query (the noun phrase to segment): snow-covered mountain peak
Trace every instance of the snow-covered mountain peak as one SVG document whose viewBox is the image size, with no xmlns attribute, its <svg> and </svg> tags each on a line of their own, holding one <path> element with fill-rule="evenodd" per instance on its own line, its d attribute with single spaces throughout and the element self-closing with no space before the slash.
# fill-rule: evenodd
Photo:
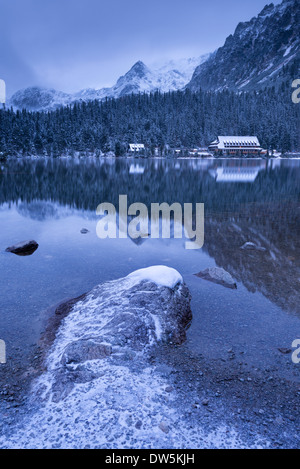
<svg viewBox="0 0 300 469">
<path fill-rule="evenodd" d="M 180 90 L 184 88 L 190 80 L 196 67 L 205 61 L 209 57 L 209 53 L 205 55 L 197 58 L 173 60 L 148 67 L 141 61 L 137 61 L 128 72 L 119 78 L 114 86 L 97 90 L 88 88 L 80 91 L 74 94 L 69 94 L 53 90 L 42 88 L 34 87 L 19 91 L 12 96 L 9 104 L 17 109 L 25 108 L 29 110 L 53 110 L 60 106 L 70 104 L 77 101 L 88 101 L 97 99 L 112 98 L 116 98 L 134 93 L 148 93 L 156 91 L 165 92 Z"/>
</svg>

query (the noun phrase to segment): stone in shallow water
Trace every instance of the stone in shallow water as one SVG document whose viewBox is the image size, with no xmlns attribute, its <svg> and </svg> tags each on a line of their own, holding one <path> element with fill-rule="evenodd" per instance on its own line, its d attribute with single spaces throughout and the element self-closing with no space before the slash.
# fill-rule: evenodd
<svg viewBox="0 0 300 469">
<path fill-rule="evenodd" d="M 36 251 L 39 246 L 37 242 L 33 240 L 28 240 L 30 241 L 24 241 L 11 246 L 6 249 L 6 252 L 8 252 L 16 254 L 20 256 L 26 256 L 31 255 Z"/>
<path fill-rule="evenodd" d="M 226 271 L 222 268 L 216 267 L 212 267 L 200 272 L 194 275 L 205 280 L 211 281 L 211 282 L 219 284 L 225 287 L 233 289 L 237 289 L 237 285 L 231 275 Z"/>
<path fill-rule="evenodd" d="M 263 247 L 259 246 L 252 242 L 246 242 L 241 248 L 242 250 L 255 251 L 264 252 L 267 250 Z"/>
<path fill-rule="evenodd" d="M 278 348 L 279 352 L 281 352 L 283 354 L 289 354 L 293 351 L 291 349 L 287 348 Z"/>
</svg>

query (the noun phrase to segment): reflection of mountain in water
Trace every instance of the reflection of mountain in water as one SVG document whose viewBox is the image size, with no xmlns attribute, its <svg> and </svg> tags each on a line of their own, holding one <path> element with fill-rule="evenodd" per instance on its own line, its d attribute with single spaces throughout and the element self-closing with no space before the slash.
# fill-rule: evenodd
<svg viewBox="0 0 300 469">
<path fill-rule="evenodd" d="M 299 313 L 300 291 L 300 244 L 299 239 L 300 217 L 300 211 L 297 203 L 275 204 L 265 204 L 261 203 L 244 207 L 242 212 L 229 214 L 225 218 L 222 214 L 206 219 L 205 230 L 205 243 L 204 248 L 215 260 L 217 264 L 227 270 L 251 292 L 259 291 L 269 299 L 284 309 L 292 312 Z M 242 250 L 240 246 L 249 241 L 253 242 L 257 245 L 264 247 L 267 251 L 255 250 Z"/>
<path fill-rule="evenodd" d="M 24 217 L 28 217 L 34 220 L 40 221 L 44 221 L 48 219 L 59 219 L 75 215 L 77 216 L 81 216 L 86 219 L 96 219 L 96 215 L 95 212 L 84 211 L 73 208 L 62 206 L 56 203 L 47 202 L 42 200 L 26 203 L 22 202 L 18 204 L 17 209 L 18 213 Z"/>
<path fill-rule="evenodd" d="M 131 172 L 132 161 L 123 159 L 59 160 L 15 160 L 3 165 L 0 171 L 0 204 L 17 202 L 21 214 L 39 220 L 67 216 L 78 210 L 86 217 L 94 217 L 97 206 L 103 202 L 111 202 L 118 208 L 119 194 L 128 194 L 128 203 L 141 202 L 146 204 L 150 214 L 150 204 L 156 202 L 205 203 L 205 239 L 204 250 L 215 259 L 216 263 L 227 270 L 251 291 L 258 290 L 271 300 L 285 309 L 296 312 L 299 304 L 300 252 L 299 239 L 300 217 L 300 161 L 275 160 L 271 161 L 251 160 L 143 160 L 136 162 L 143 171 Z M 266 252 L 240 250 L 241 246 L 249 240 L 266 248 Z M 245 183 L 245 174 L 249 174 L 249 182 Z M 142 249 L 146 249 L 147 243 L 145 238 Z"/>
<path fill-rule="evenodd" d="M 281 166 L 274 167 L 272 161 L 261 161 L 260 165 L 265 166 L 259 173 L 252 184 L 217 184 L 208 171 L 227 171 L 244 172 L 257 165 L 257 160 L 176 160 L 142 160 L 137 164 L 144 170 L 138 174 L 130 173 L 133 160 L 117 159 L 88 159 L 82 160 L 65 160 L 55 159 L 33 160 L 29 159 L 10 161 L 0 168 L 0 204 L 7 202 L 32 202 L 40 200 L 55 202 L 73 208 L 94 211 L 101 202 L 110 202 L 117 206 L 119 194 L 127 194 L 129 203 L 140 201 L 149 206 L 153 202 L 183 203 L 190 202 L 205 202 L 206 211 L 230 211 L 244 203 L 269 202 L 299 199 L 299 183 L 300 161 L 286 160 L 274 161 Z"/>
</svg>

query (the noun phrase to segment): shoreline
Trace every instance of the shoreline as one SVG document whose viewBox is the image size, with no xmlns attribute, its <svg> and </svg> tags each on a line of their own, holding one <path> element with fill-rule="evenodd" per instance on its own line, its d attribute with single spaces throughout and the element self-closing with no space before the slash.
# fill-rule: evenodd
<svg viewBox="0 0 300 469">
<path fill-rule="evenodd" d="M 291 155 L 273 156 L 268 157 L 264 156 L 243 157 L 239 156 L 213 156 L 209 157 L 183 156 L 146 156 L 148 157 L 133 155 L 126 155 L 118 156 L 106 154 L 100 155 L 93 154 L 89 155 L 66 155 L 56 156 L 34 155 L 20 155 L 0 157 L 0 162 L 7 162 L 11 160 L 20 160 L 24 159 L 31 160 L 61 160 L 80 160 L 85 159 L 89 160 L 92 159 L 98 160 L 102 159 L 113 160 L 139 160 L 143 161 L 152 160 L 172 160 L 176 161 L 180 160 L 217 161 L 225 161 L 229 160 L 240 161 L 252 161 L 257 160 L 261 161 L 278 160 L 278 161 L 285 160 L 300 160 L 300 153 L 295 153 L 298 155 L 296 156 Z"/>
</svg>

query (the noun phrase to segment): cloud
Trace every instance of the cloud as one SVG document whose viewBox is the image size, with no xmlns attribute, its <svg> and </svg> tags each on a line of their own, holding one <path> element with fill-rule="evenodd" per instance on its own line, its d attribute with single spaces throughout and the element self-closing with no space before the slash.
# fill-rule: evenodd
<svg viewBox="0 0 300 469">
<path fill-rule="evenodd" d="M 86 87 L 99 87 L 111 85 L 138 60 L 142 60 L 147 64 L 156 60 L 195 56 L 212 51 L 224 43 L 227 35 L 233 32 L 238 22 L 249 19 L 264 6 L 266 0 L 253 0 L 247 3 L 234 0 L 154 0 L 143 2 L 136 0 L 12 0 L 8 2 L 1 1 L 0 16 L 6 19 L 0 33 L 1 48 L 0 77 L 6 79 L 8 90 L 14 90 L 36 84 L 59 89 L 63 91 L 73 91 Z"/>
</svg>

